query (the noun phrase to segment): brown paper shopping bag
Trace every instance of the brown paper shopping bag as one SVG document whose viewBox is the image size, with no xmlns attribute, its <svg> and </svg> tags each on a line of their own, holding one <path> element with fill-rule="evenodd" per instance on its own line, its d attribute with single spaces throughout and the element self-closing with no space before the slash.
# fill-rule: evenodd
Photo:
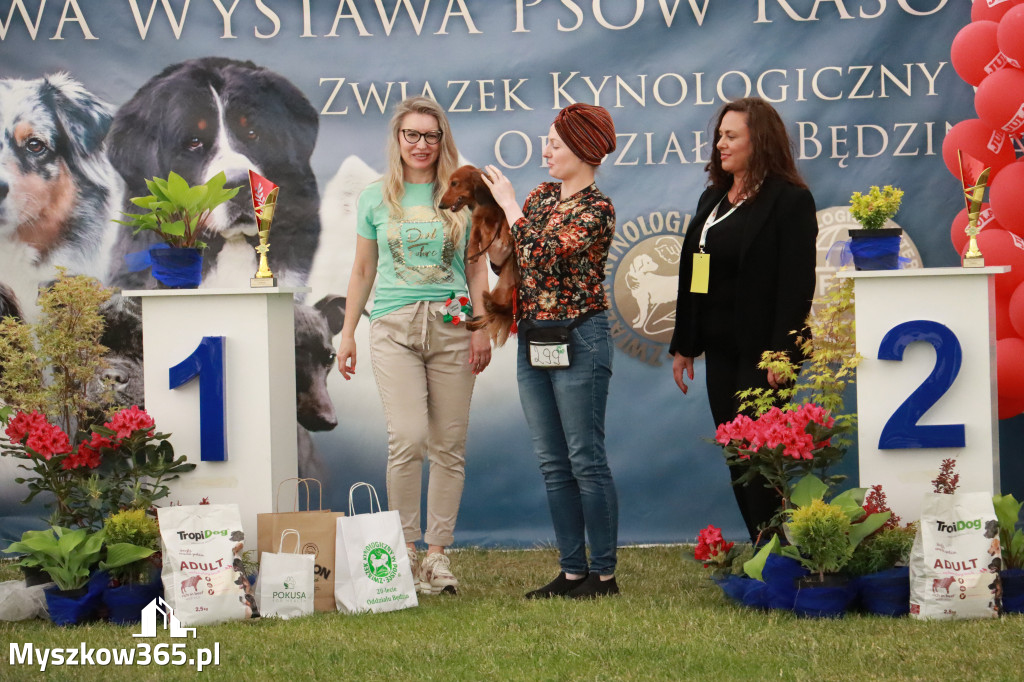
<svg viewBox="0 0 1024 682">
<path fill-rule="evenodd" d="M 344 513 L 322 509 L 322 492 L 318 479 L 290 478 L 280 482 L 275 502 L 275 512 L 257 514 L 257 551 L 261 553 L 277 551 L 277 543 L 283 531 L 289 529 L 297 530 L 303 540 L 299 552 L 314 555 L 314 606 L 316 611 L 336 611 L 334 587 L 336 518 L 344 517 Z M 295 500 L 292 511 L 279 511 L 280 488 L 290 481 L 295 481 Z M 309 483 L 315 483 L 318 490 L 318 501 L 316 505 L 311 504 Z M 305 490 L 307 511 L 298 511 L 298 504 L 301 490 Z"/>
</svg>

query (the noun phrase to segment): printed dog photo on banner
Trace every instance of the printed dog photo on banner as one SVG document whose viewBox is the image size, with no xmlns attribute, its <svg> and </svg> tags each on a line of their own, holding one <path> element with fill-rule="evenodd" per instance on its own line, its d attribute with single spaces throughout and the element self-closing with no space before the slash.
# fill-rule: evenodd
<svg viewBox="0 0 1024 682">
<path fill-rule="evenodd" d="M 17 302 L 25 316 L 34 318 L 35 294 L 38 286 L 53 279 L 56 267 L 64 267 L 70 272 L 105 277 L 110 245 L 116 231 L 115 219 L 121 207 L 122 182 L 104 154 L 103 143 L 113 117 L 114 109 L 65 72 L 28 80 L 0 78 L 0 264 L 3 282 L 11 291 L 6 298 Z"/>
<path fill-rule="evenodd" d="M 126 182 L 128 197 L 148 195 L 145 180 L 175 171 L 192 185 L 207 181 L 221 171 L 227 175 L 227 187 L 247 187 L 249 169 L 279 185 L 281 197 L 273 220 L 269 266 L 283 285 L 305 284 L 320 235 L 318 187 L 309 162 L 318 134 L 318 114 L 300 90 L 279 74 L 250 62 L 208 56 L 171 65 L 140 87 L 131 98 L 118 109 L 106 142 L 111 162 Z M 203 286 L 212 288 L 244 284 L 257 270 L 257 224 L 247 189 L 216 209 L 211 225 L 202 238 L 208 245 L 203 254 Z M 125 227 L 119 232 L 112 256 L 111 283 L 124 288 L 144 288 L 156 285 L 147 272 L 127 272 L 123 256 L 146 249 L 156 241 L 148 231 L 133 237 Z M 135 207 L 126 202 L 124 210 L 130 213 Z"/>
</svg>

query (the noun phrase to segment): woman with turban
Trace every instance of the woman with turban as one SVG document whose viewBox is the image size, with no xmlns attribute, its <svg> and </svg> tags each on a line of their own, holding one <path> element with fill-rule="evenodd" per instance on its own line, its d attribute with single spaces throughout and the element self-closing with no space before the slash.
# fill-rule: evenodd
<svg viewBox="0 0 1024 682">
<path fill-rule="evenodd" d="M 532 191 L 520 209 L 511 182 L 494 166 L 487 166 L 483 177 L 508 218 L 513 238 L 511 249 L 497 239 L 488 251 L 492 264 L 500 265 L 512 254 L 517 260 L 522 280 L 514 302 L 519 332 L 517 367 L 519 394 L 545 484 L 562 570 L 552 582 L 525 595 L 529 599 L 563 596 L 582 599 L 619 593 L 615 578 L 618 519 L 617 495 L 605 453 L 604 425 L 609 384 L 612 371 L 612 347 L 607 316 L 608 303 L 604 287 L 605 265 L 615 228 L 613 203 L 595 186 L 596 167 L 616 146 L 614 123 L 603 107 L 577 103 L 560 111 L 550 129 L 544 153 L 550 176 L 561 182 L 545 182 Z M 586 544 L 588 538 L 591 552 L 588 563 Z"/>
</svg>

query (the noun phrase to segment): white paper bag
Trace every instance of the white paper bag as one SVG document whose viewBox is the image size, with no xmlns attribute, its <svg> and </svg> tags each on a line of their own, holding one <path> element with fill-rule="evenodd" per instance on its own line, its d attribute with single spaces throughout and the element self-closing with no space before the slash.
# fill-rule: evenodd
<svg viewBox="0 0 1024 682">
<path fill-rule="evenodd" d="M 374 487 L 366 483 L 357 483 L 349 489 L 349 516 L 337 519 L 335 563 L 335 598 L 338 610 L 346 613 L 391 611 L 417 606 L 418 600 L 398 511 L 382 512 Z M 355 515 L 352 492 L 363 485 L 370 490 L 370 513 Z M 378 511 L 373 513 L 374 501 Z"/>
<path fill-rule="evenodd" d="M 255 601 L 247 591 L 249 584 L 242 568 L 241 559 L 244 537 L 238 506 L 233 504 L 158 507 L 157 514 L 161 533 L 164 598 L 184 626 L 201 625 L 244 619 L 258 614 Z"/>
<path fill-rule="evenodd" d="M 984 492 L 948 494 L 929 493 L 925 495 L 920 522 L 910 557 L 910 615 L 920 619 L 947 619 L 998 618 L 999 608 L 1001 554 L 998 532 L 998 524 L 990 495 Z"/>
<path fill-rule="evenodd" d="M 283 619 L 310 614 L 314 612 L 314 575 L 315 555 L 299 553 L 302 547 L 300 535 L 295 529 L 286 529 L 281 534 L 277 547 L 278 553 L 266 552 L 261 553 L 260 568 L 256 586 L 256 598 L 260 613 L 264 617 L 277 616 Z M 294 537 L 294 553 L 284 553 L 285 537 Z"/>
</svg>

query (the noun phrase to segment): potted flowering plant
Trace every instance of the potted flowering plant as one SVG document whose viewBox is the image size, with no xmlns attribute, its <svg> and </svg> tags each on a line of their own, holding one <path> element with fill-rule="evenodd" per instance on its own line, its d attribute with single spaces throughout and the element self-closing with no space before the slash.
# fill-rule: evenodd
<svg viewBox="0 0 1024 682">
<path fill-rule="evenodd" d="M 37 411 L 16 413 L 7 420 L 5 432 L 9 442 L 0 442 L 0 454 L 26 460 L 18 465 L 33 475 L 15 480 L 28 486 L 29 494 L 23 502 L 28 503 L 41 493 L 51 493 L 52 519 L 55 525 L 78 526 L 98 528 L 105 516 L 122 509 L 146 509 L 169 494 L 168 482 L 195 468 L 184 456 L 175 457 L 168 435 L 156 432 L 152 416 L 135 406 L 118 411 L 104 425 L 93 425 L 88 435 L 80 433 L 74 443 L 64 430 Z"/>
<path fill-rule="evenodd" d="M 761 475 L 777 492 L 784 502 L 768 526 L 777 528 L 785 518 L 792 494 L 792 482 L 814 472 L 818 473 L 829 488 L 842 481 L 846 476 L 827 474 L 828 469 L 841 460 L 844 450 L 832 443 L 832 438 L 843 429 L 825 408 L 813 403 L 806 403 L 801 406 L 789 409 L 774 407 L 756 418 L 740 415 L 730 422 L 718 426 L 715 439 L 723 448 L 723 453 L 729 466 L 744 468 L 744 473 L 735 481 L 735 485 L 744 485 Z"/>
<path fill-rule="evenodd" d="M 861 606 L 865 611 L 878 615 L 899 616 L 909 613 L 909 572 L 908 561 L 916 533 L 916 523 L 911 523 L 901 526 L 899 517 L 889 507 L 881 485 L 873 485 L 867 492 L 862 505 L 867 516 L 881 512 L 890 512 L 890 517 L 882 526 L 863 539 L 856 547 L 844 570 L 854 580 Z"/>
<path fill-rule="evenodd" d="M 850 231 L 851 242 L 850 246 L 856 270 L 881 270 L 898 268 L 898 256 L 902 229 L 898 227 L 882 227 L 899 211 L 904 191 L 887 184 L 882 190 L 877 186 L 872 186 L 866 195 L 855 191 L 850 198 L 850 215 L 861 224 L 863 228 Z"/>
<path fill-rule="evenodd" d="M 202 262 L 201 251 L 206 245 L 200 238 L 215 208 L 235 197 L 240 187 L 225 189 L 226 175 L 222 171 L 203 183 L 191 187 L 184 178 L 172 171 L 166 179 L 157 177 L 146 181 L 150 195 L 129 199 L 141 211 L 137 213 L 123 213 L 125 219 L 116 222 L 134 228 L 133 236 L 148 230 L 160 236 L 163 243 L 144 252 L 145 257 L 131 260 L 129 267 L 133 269 L 143 269 L 151 264 L 154 277 L 164 285 L 174 288 L 197 287 L 201 278 Z"/>
</svg>

